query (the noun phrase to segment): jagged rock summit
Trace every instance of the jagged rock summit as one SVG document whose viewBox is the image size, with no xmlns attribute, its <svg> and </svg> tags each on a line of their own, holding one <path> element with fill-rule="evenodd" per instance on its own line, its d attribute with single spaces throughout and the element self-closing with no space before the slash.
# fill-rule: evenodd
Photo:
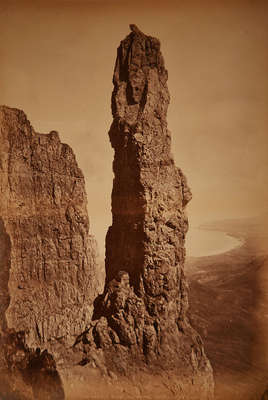
<svg viewBox="0 0 268 400">
<path fill-rule="evenodd" d="M 213 380 L 211 366 L 205 354 L 200 336 L 192 328 L 187 317 L 188 302 L 187 285 L 184 274 L 185 248 L 184 243 L 188 225 L 185 208 L 192 196 L 185 177 L 180 169 L 175 166 L 171 153 L 171 137 L 167 127 L 166 115 L 170 98 L 167 86 L 167 72 L 165 68 L 159 40 L 144 34 L 134 25 L 130 25 L 131 32 L 121 43 L 118 49 L 113 79 L 112 108 L 113 120 L 109 133 L 111 144 L 115 151 L 113 166 L 114 176 L 112 196 L 112 211 L 113 221 L 106 238 L 106 280 L 104 293 L 95 302 L 94 320 L 91 327 L 80 339 L 84 344 L 85 362 L 96 362 L 96 351 L 101 356 L 102 364 L 113 373 L 128 376 L 144 373 L 158 377 L 158 385 L 148 391 L 150 398 L 169 398 L 166 392 L 161 391 L 165 386 L 170 388 L 171 397 L 179 395 L 186 399 L 213 399 Z M 158 389 L 161 381 L 162 389 Z"/>
</svg>

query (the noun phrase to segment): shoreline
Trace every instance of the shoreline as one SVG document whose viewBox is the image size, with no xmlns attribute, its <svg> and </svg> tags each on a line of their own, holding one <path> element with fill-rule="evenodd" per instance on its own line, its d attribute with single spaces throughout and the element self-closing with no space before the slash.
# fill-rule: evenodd
<svg viewBox="0 0 268 400">
<path fill-rule="evenodd" d="M 189 256 L 186 257 L 190 259 L 195 259 L 205 257 L 217 256 L 223 254 L 227 253 L 233 250 L 240 248 L 245 244 L 246 240 L 241 234 L 241 236 L 234 233 L 212 227 L 201 225 L 197 227 L 192 229 L 192 232 L 195 231 L 215 232 L 220 233 L 229 238 L 234 239 L 236 240 L 236 244 L 231 245 L 231 243 L 227 244 L 225 249 L 218 250 L 216 249 L 208 251 L 207 254 L 199 255 L 190 255 L 190 251 L 189 247 L 186 252 L 189 253 Z"/>
<path fill-rule="evenodd" d="M 268 381 L 266 372 L 268 368 L 268 338 L 266 339 L 268 328 L 268 279 L 268 258 L 267 235 L 265 227 L 257 220 L 245 220 L 241 221 L 231 220 L 202 225 L 202 229 L 217 230 L 243 241 L 241 245 L 222 253 L 199 257 L 188 257 L 186 263 L 186 273 L 190 288 L 189 297 L 191 321 L 196 330 L 200 333 L 204 341 L 206 352 L 214 370 L 216 387 L 215 394 L 215 400 L 255 400 L 259 400 L 267 385 Z"/>
</svg>

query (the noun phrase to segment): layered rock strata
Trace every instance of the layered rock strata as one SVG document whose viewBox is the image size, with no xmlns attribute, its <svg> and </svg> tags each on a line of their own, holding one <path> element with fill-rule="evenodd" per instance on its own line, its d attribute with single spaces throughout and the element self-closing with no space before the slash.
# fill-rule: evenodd
<svg viewBox="0 0 268 400">
<path fill-rule="evenodd" d="M 96 360 L 96 351 L 102 357 L 102 362 L 112 373 L 127 375 L 149 371 L 160 375 L 169 374 L 168 379 L 174 378 L 173 392 L 174 396 L 179 394 L 185 398 L 211 399 L 213 395 L 213 380 L 211 366 L 204 352 L 201 338 L 190 325 L 187 318 L 188 301 L 187 286 L 184 273 L 185 248 L 184 243 L 188 225 L 185 208 L 192 196 L 185 177 L 180 169 L 175 166 L 171 153 L 171 137 L 167 127 L 166 115 L 170 97 L 167 86 L 167 74 L 158 39 L 143 34 L 135 25 L 131 25 L 132 32 L 121 43 L 118 50 L 113 80 L 114 86 L 112 101 L 113 122 L 109 132 L 111 143 L 115 151 L 113 166 L 114 174 L 112 197 L 112 208 L 113 222 L 107 233 L 106 242 L 106 281 L 104 294 L 96 300 L 93 325 L 79 339 L 84 345 L 85 356 L 84 363 Z"/>
<path fill-rule="evenodd" d="M 58 344 L 65 346 L 74 343 L 74 337 L 88 326 L 93 310 L 92 302 L 97 292 L 94 280 L 96 265 L 96 246 L 94 238 L 89 234 L 89 222 L 86 208 L 87 204 L 84 177 L 76 162 L 73 152 L 69 146 L 61 143 L 57 132 L 53 131 L 48 134 L 40 134 L 35 132 L 24 113 L 19 110 L 1 106 L 0 111 L 0 282 L 0 320 L 2 332 L 12 328 L 15 332 L 23 331 L 25 335 L 25 342 L 29 347 L 54 350 Z"/>
</svg>

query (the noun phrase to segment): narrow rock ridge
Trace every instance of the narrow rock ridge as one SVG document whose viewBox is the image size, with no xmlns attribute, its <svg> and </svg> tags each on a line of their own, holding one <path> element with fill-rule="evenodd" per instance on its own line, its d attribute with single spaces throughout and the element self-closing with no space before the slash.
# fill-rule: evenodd
<svg viewBox="0 0 268 400">
<path fill-rule="evenodd" d="M 170 384 L 174 378 L 173 395 L 185 395 L 187 399 L 213 399 L 213 379 L 211 366 L 204 352 L 202 340 L 190 325 L 187 317 L 188 301 L 187 285 L 184 274 L 185 249 L 184 245 L 188 224 L 184 209 L 192 196 L 185 177 L 180 169 L 175 166 L 171 153 L 171 137 L 167 127 L 166 115 L 170 98 L 167 86 L 168 76 L 160 49 L 160 43 L 158 39 L 145 35 L 134 25 L 130 25 L 131 33 L 121 43 L 118 49 L 113 79 L 114 87 L 112 98 L 113 121 L 109 133 L 112 146 L 115 151 L 113 166 L 114 176 L 112 196 L 112 208 L 113 222 L 107 233 L 106 242 L 106 281 L 104 293 L 95 302 L 94 320 L 91 327 L 76 341 L 84 344 L 85 363 L 96 361 L 95 347 L 102 360 L 102 364 L 114 373 L 128 376 L 145 371 L 159 375 L 164 385 Z M 152 391 L 150 396 L 158 395 Z"/>
<path fill-rule="evenodd" d="M 15 332 L 24 331 L 26 346 L 50 350 L 56 355 L 58 346 L 72 345 L 77 334 L 87 327 L 91 319 L 93 308 L 93 300 L 97 294 L 95 278 L 96 264 L 96 241 L 89 233 L 89 226 L 84 178 L 81 171 L 78 167 L 73 152 L 69 146 L 61 143 L 57 132 L 53 131 L 48 134 L 35 133 L 23 111 L 1 105 L 0 110 L 0 283 L 0 312 L 1 330 L 13 329 Z"/>
</svg>

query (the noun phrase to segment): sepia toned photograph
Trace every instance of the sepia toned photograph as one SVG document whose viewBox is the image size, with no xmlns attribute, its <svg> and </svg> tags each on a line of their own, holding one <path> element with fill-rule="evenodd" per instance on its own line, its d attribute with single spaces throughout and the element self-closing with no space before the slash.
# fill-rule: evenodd
<svg viewBox="0 0 268 400">
<path fill-rule="evenodd" d="M 268 400 L 268 0 L 2 0 L 0 6 L 0 400 Z"/>
</svg>

